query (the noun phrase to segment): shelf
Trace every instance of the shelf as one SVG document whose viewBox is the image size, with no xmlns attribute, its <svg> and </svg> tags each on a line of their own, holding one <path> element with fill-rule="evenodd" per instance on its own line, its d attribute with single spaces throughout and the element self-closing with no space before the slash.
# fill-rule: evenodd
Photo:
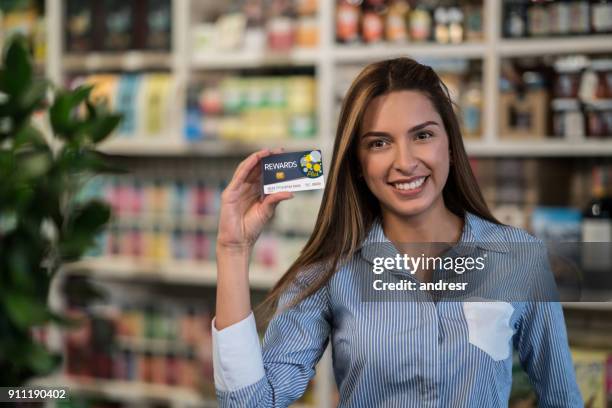
<svg viewBox="0 0 612 408">
<path fill-rule="evenodd" d="M 33 380 L 34 385 L 49 387 L 62 387 L 67 388 L 69 395 L 76 394 L 90 394 L 103 396 L 115 400 L 140 402 L 143 401 L 152 401 L 179 404 L 186 404 L 201 407 L 216 407 L 217 403 L 214 400 L 206 399 L 197 392 L 191 389 L 165 385 L 126 381 L 97 379 L 93 378 L 76 379 L 66 376 L 57 375 L 52 377 Z"/>
<path fill-rule="evenodd" d="M 216 264 L 210 261 L 195 262 L 191 261 L 162 261 L 158 262 L 147 260 L 139 260 L 121 257 L 96 257 L 65 265 L 66 273 L 105 279 L 115 279 L 148 282 L 161 282 L 179 284 L 211 286 L 215 286 L 217 281 Z M 249 279 L 251 289 L 269 289 L 280 279 L 281 273 L 271 270 L 272 268 L 254 265 L 250 267 Z"/>
<path fill-rule="evenodd" d="M 502 57 L 536 56 L 582 52 L 583 53 L 612 52 L 612 35 L 605 35 L 597 36 L 593 36 L 565 37 L 558 38 L 540 39 L 535 38 L 529 39 L 508 39 L 500 40 L 499 45 L 499 52 Z"/>
<path fill-rule="evenodd" d="M 69 71 L 92 71 L 119 70 L 132 71 L 161 68 L 170 69 L 172 62 L 172 57 L 170 53 L 164 52 L 128 51 L 124 53 L 89 53 L 85 55 L 73 54 L 66 55 L 62 58 L 63 68 Z"/>
<path fill-rule="evenodd" d="M 135 226 L 142 227 L 146 227 L 154 225 L 160 226 L 164 229 L 173 229 L 179 227 L 186 230 L 194 230 L 199 229 L 207 231 L 216 231 L 218 224 L 218 217 L 215 215 L 202 215 L 194 216 L 178 214 L 174 215 L 170 212 L 154 213 L 156 212 L 140 213 L 121 212 L 117 213 L 112 225 L 120 227 L 131 227 Z"/>
<path fill-rule="evenodd" d="M 289 151 L 297 151 L 321 148 L 321 142 L 318 137 L 307 139 L 290 139 L 250 142 L 222 140 L 207 140 L 196 142 L 188 142 L 184 140 L 159 137 L 143 138 L 116 137 L 101 145 L 99 150 L 105 154 L 135 156 L 218 156 L 222 155 L 229 156 L 243 156 L 264 148 L 273 148 L 282 147 Z"/>
<path fill-rule="evenodd" d="M 478 43 L 447 44 L 427 43 L 418 43 L 402 45 L 388 44 L 356 45 L 336 45 L 333 49 L 332 58 L 339 63 L 366 62 L 402 56 L 425 57 L 452 58 L 480 58 L 484 56 L 486 50 L 484 42 Z"/>
<path fill-rule="evenodd" d="M 496 141 L 491 143 L 476 141 L 466 141 L 466 148 L 468 155 L 475 157 L 506 157 L 511 156 L 534 157 L 598 157 L 612 155 L 612 139 L 599 141 L 572 142 L 548 139 L 543 141 L 538 140 L 520 141 Z"/>
<path fill-rule="evenodd" d="M 321 52 L 315 48 L 291 49 L 286 52 L 277 52 L 265 50 L 261 51 L 218 51 L 207 53 L 194 54 L 191 58 L 191 67 L 195 69 L 239 68 L 248 68 L 271 65 L 276 66 L 288 65 L 307 66 L 315 65 L 319 60 Z"/>
<path fill-rule="evenodd" d="M 133 156 L 221 156 L 236 157 L 243 156 L 264 148 L 273 148 L 282 147 L 287 151 L 301 151 L 324 147 L 320 138 L 304 139 L 291 139 L 254 142 L 245 142 L 222 140 L 209 140 L 191 143 L 184 141 L 166 140 L 162 138 L 138 139 L 116 138 L 101 146 L 100 151 L 107 154 Z M 490 141 L 466 140 L 465 144 L 468 155 L 476 157 L 504 157 L 513 156 L 536 157 L 598 157 L 612 155 L 612 138 L 607 139 L 570 142 L 561 140 L 557 138 L 541 138 L 533 140 L 498 140 Z"/>
<path fill-rule="evenodd" d="M 612 300 L 607 302 L 562 302 L 562 306 L 567 309 L 579 310 L 592 311 L 612 311 Z"/>
</svg>

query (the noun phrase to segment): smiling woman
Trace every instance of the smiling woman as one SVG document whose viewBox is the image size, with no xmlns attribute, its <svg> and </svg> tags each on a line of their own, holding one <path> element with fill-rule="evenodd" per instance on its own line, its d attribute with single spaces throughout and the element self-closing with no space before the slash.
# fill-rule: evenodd
<svg viewBox="0 0 612 408">
<path fill-rule="evenodd" d="M 502 225 L 491 215 L 472 173 L 448 90 L 431 68 L 406 57 L 370 64 L 355 79 L 343 101 L 328 180 L 313 233 L 298 258 L 271 291 L 263 305 L 273 313 L 261 347 L 250 302 L 248 280 L 249 258 L 253 245 L 279 202 L 293 197 L 290 193 L 277 193 L 259 199 L 259 160 L 272 153 L 267 150 L 255 153 L 240 164 L 222 197 L 217 246 L 217 314 L 212 323 L 216 393 L 221 406 L 260 407 L 285 407 L 301 397 L 330 338 L 333 347 L 334 371 L 340 394 L 340 407 L 414 407 L 437 406 L 472 407 L 507 407 L 512 379 L 512 350 L 514 346 L 538 393 L 540 406 L 583 407 L 571 362 L 562 311 L 559 303 L 514 302 L 480 298 L 474 301 L 435 302 L 432 297 L 416 302 L 366 302 L 360 296 L 360 284 L 366 270 L 370 272 L 380 254 L 371 247 L 402 248 L 403 244 L 474 243 L 487 259 L 486 269 L 471 272 L 494 279 L 493 270 L 508 271 L 514 279 L 500 279 L 492 283 L 503 294 L 515 279 L 527 282 L 549 271 L 548 259 L 539 252 L 521 257 L 506 250 L 508 242 L 527 242 L 534 249 L 542 243 L 522 230 Z M 418 270 L 412 277 L 427 290 L 438 286 L 433 270 Z"/>
</svg>

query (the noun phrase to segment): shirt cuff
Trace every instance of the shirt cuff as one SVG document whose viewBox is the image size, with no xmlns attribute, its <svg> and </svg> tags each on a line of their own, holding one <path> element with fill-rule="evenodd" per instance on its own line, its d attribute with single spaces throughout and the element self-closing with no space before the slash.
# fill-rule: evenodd
<svg viewBox="0 0 612 408">
<path fill-rule="evenodd" d="M 251 312 L 246 318 L 221 330 L 215 328 L 216 317 L 213 318 L 211 323 L 213 354 L 214 379 L 216 388 L 222 391 L 234 391 L 255 383 L 265 376 L 260 342 L 253 313 Z"/>
</svg>

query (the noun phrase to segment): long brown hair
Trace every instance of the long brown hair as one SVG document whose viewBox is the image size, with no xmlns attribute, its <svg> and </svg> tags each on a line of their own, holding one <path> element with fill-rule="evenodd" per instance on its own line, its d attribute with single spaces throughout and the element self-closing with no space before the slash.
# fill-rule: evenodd
<svg viewBox="0 0 612 408">
<path fill-rule="evenodd" d="M 468 211 L 499 225 L 487 206 L 472 172 L 464 146 L 459 124 L 453 109 L 453 103 L 447 88 L 432 68 L 408 58 L 398 58 L 374 63 L 365 67 L 353 82 L 343 102 L 334 144 L 332 160 L 314 230 L 299 256 L 268 294 L 256 310 L 266 321 L 270 318 L 281 294 L 297 281 L 298 274 L 317 265 L 315 277 L 302 284 L 302 290 L 286 307 L 292 307 L 311 295 L 327 283 L 342 262 L 352 256 L 358 248 L 375 220 L 380 214 L 379 202 L 362 180 L 358 178 L 360 166 L 356 154 L 357 134 L 362 117 L 369 102 L 376 97 L 390 92 L 406 90 L 420 91 L 430 99 L 443 121 L 448 138 L 452 160 L 447 181 L 443 189 L 443 197 L 446 207 L 455 214 L 462 217 Z"/>
</svg>

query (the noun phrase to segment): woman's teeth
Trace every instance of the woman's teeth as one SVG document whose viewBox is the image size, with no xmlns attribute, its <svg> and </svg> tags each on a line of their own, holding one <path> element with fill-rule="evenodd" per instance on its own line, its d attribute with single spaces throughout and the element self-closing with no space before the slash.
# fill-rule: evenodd
<svg viewBox="0 0 612 408">
<path fill-rule="evenodd" d="M 423 183 L 424 182 L 426 177 L 422 177 L 418 179 L 409 183 L 396 183 L 395 182 L 394 187 L 400 190 L 411 190 L 419 188 Z"/>
</svg>

